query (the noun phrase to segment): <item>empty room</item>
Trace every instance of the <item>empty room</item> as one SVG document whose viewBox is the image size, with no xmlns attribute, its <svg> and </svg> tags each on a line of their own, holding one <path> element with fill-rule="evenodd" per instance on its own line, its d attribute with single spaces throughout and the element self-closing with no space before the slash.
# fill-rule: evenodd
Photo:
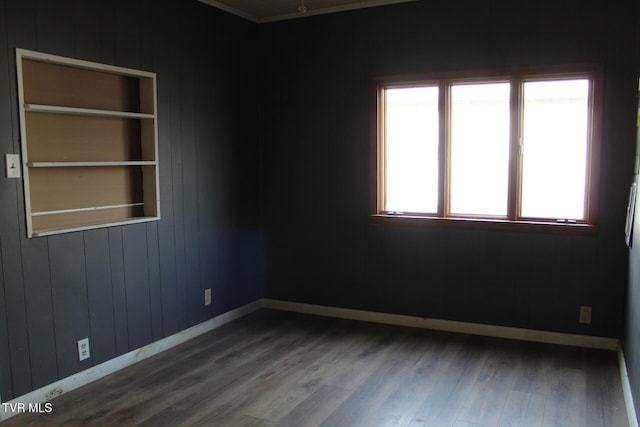
<svg viewBox="0 0 640 427">
<path fill-rule="evenodd" d="M 0 426 L 224 426 L 637 427 L 640 407 L 640 227 L 634 227 L 640 159 L 640 3 L 632 1 L 585 2 L 569 0 L 0 0 L 0 150 L 5 165 L 0 182 Z"/>
</svg>

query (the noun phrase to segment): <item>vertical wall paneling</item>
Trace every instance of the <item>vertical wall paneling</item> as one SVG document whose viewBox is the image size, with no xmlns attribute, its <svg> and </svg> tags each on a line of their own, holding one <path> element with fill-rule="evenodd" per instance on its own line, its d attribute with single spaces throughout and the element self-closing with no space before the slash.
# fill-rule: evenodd
<svg viewBox="0 0 640 427">
<path fill-rule="evenodd" d="M 87 295 L 89 315 L 91 360 L 94 365 L 104 362 L 116 356 L 116 344 L 114 311 L 108 229 L 87 231 L 83 233 Z M 103 13 L 99 4 L 80 0 L 75 0 L 73 7 L 74 14 L 75 44 L 75 56 L 80 59 L 98 62 L 103 61 L 104 55 L 102 49 L 103 41 L 103 17 L 108 16 Z"/>
<path fill-rule="evenodd" d="M 193 226 L 184 228 L 184 240 L 186 261 L 187 297 L 187 319 L 190 326 L 195 324 L 203 319 L 204 300 L 200 280 L 199 247 L 198 243 L 199 227 L 197 191 L 199 180 L 206 181 L 208 177 L 204 174 L 209 171 L 199 171 L 197 164 L 197 139 L 195 117 L 196 112 L 195 95 L 200 83 L 195 78 L 195 71 L 199 64 L 199 56 L 190 48 L 182 49 L 182 54 L 179 62 L 181 79 L 189 83 L 182 85 L 180 97 L 180 117 L 182 137 L 181 143 L 183 164 L 192 165 L 182 170 L 183 184 L 183 212 L 185 224 L 192 224 Z M 195 10 L 190 14 L 183 15 L 182 31 L 186 33 L 189 39 L 196 40 L 198 35 L 196 31 L 200 19 Z"/>
<path fill-rule="evenodd" d="M 149 289 L 149 268 L 146 256 L 148 254 L 146 228 L 146 224 L 135 224 L 123 228 L 123 246 L 127 309 L 129 345 L 130 349 L 138 348 L 151 342 L 152 338 L 150 296 Z M 144 258 L 140 260 L 136 254 L 145 254 Z"/>
<path fill-rule="evenodd" d="M 162 297 L 160 273 L 159 241 L 158 232 L 158 222 L 154 221 L 146 224 L 148 270 L 149 280 L 149 296 L 151 315 L 152 338 L 154 341 L 160 339 L 164 336 L 163 332 L 162 317 Z M 154 29 L 156 25 L 153 19 L 142 18 L 142 15 L 140 20 L 141 36 L 141 54 L 140 67 L 145 70 L 156 71 L 154 67 Z M 153 15 L 153 11 L 154 7 L 157 2 L 150 0 L 141 0 L 140 5 L 140 10 L 144 12 L 144 16 Z M 163 200 L 164 194 L 160 193 L 160 200 Z"/>
<path fill-rule="evenodd" d="M 142 41 L 142 19 L 140 5 L 140 1 L 117 0 L 112 2 L 116 8 L 116 14 L 115 23 L 116 27 L 115 36 L 115 65 L 137 69 L 141 67 Z"/>
<path fill-rule="evenodd" d="M 90 344 L 93 364 L 99 364 L 116 356 L 115 324 L 109 246 L 109 232 L 105 229 L 85 231 L 84 234 L 85 262 L 88 305 L 90 316 L 89 322 L 90 328 Z"/>
<path fill-rule="evenodd" d="M 207 99 L 227 99 L 225 91 L 232 91 L 239 96 L 240 87 L 223 84 L 231 80 L 227 74 L 232 61 L 221 63 L 215 59 L 219 56 L 224 57 L 234 52 L 227 52 L 227 44 L 208 33 L 212 27 L 202 23 L 203 36 L 198 39 L 203 41 L 199 49 L 205 49 L 205 40 L 212 40 L 207 46 L 213 54 L 206 58 L 208 62 L 195 70 L 200 81 L 208 81 L 207 73 L 212 73 L 215 77 L 212 83 L 196 93 L 197 105 L 202 106 L 195 111 L 197 122 L 205 125 L 199 128 L 207 133 L 201 135 L 198 147 L 198 166 L 200 173 L 207 176 L 198 187 L 199 194 L 200 254 L 202 261 L 201 270 L 204 286 L 212 288 L 212 306 L 207 309 L 222 312 L 227 305 L 227 294 L 228 286 L 232 286 L 227 273 L 231 267 L 232 254 L 226 236 L 232 232 L 227 225 L 231 223 L 225 215 L 230 213 L 220 207 L 224 205 L 230 206 L 234 204 L 231 198 L 234 193 L 231 160 L 229 153 L 229 144 L 234 138 L 230 130 L 234 122 L 234 102 L 225 105 L 208 103 Z M 224 16 L 219 16 L 215 27 L 226 31 L 228 23 Z M 213 115 L 226 118 L 218 122 L 209 122 L 208 117 Z M 207 198 L 204 194 L 218 194 L 218 198 Z M 249 174 L 251 167 L 245 167 L 245 172 Z M 246 84 L 251 85 L 251 79 L 247 79 Z M 205 262 L 209 259 L 214 259 L 213 263 Z M 215 140 L 216 144 L 207 143 Z M 247 116 L 247 122 L 251 121 Z"/>
<path fill-rule="evenodd" d="M 47 241 L 32 242 L 25 241 L 24 208 L 21 184 L 20 180 L 10 183 L 16 186 L 16 201 L 7 206 L 17 211 L 17 217 L 10 218 L 9 225 L 13 225 L 15 231 L 7 233 L 8 237 L 18 230 L 18 242 L 8 242 L 11 246 L 3 245 L 4 255 L 8 255 L 9 249 L 18 253 L 19 259 L 11 260 L 22 270 L 19 282 L 10 285 L 20 286 L 26 314 L 23 324 L 17 328 L 25 328 L 28 339 L 26 353 L 22 354 L 22 360 L 17 360 L 12 344 L 12 367 L 20 369 L 18 375 L 14 372 L 14 391 L 16 395 L 51 382 L 57 378 L 57 368 L 50 283 L 48 265 Z M 15 47 L 35 48 L 37 37 L 35 1 L 8 1 L 7 8 L 8 58 L 10 82 L 10 97 L 12 118 L 11 123 L 14 152 L 19 152 L 20 143 L 17 110 L 17 101 L 15 71 Z M 30 364 L 30 370 L 25 370 L 21 365 L 26 362 Z M 17 351 L 24 350 L 18 346 Z"/>
<path fill-rule="evenodd" d="M 184 168 L 182 150 L 181 104 L 182 88 L 181 82 L 183 78 L 180 61 L 184 55 L 181 51 L 189 46 L 180 44 L 179 37 L 174 37 L 169 47 L 171 54 L 171 67 L 170 72 L 171 88 L 170 103 L 171 149 L 174 226 L 174 233 L 176 280 L 176 287 L 177 293 L 176 298 L 179 330 L 188 327 L 187 309 L 187 301 L 185 229 L 189 224 L 185 222 L 184 197 L 185 182 L 183 178 L 183 172 Z M 172 4 L 170 9 L 172 20 L 178 23 L 178 34 L 183 34 L 184 26 L 190 24 L 183 21 L 182 16 L 184 12 L 179 9 L 176 4 Z"/>
<path fill-rule="evenodd" d="M 163 330 L 164 336 L 175 333 L 178 329 L 177 281 L 176 262 L 175 231 L 173 208 L 172 148 L 175 143 L 172 138 L 173 134 L 171 128 L 171 86 L 177 84 L 172 79 L 171 69 L 173 60 L 172 53 L 178 33 L 178 27 L 172 17 L 170 8 L 167 3 L 161 3 L 152 9 L 152 17 L 154 22 L 165 22 L 173 24 L 168 27 L 157 25 L 153 26 L 153 37 L 155 41 L 153 47 L 154 69 L 158 76 L 157 89 L 158 119 L 158 145 L 160 164 L 159 172 L 161 203 L 161 220 L 157 222 L 158 226 L 158 238 L 160 270 L 160 280 Z"/>
<path fill-rule="evenodd" d="M 226 249 L 233 247 L 235 214 L 241 195 L 228 198 L 229 190 L 220 191 L 209 183 L 216 177 L 219 183 L 244 173 L 231 164 L 217 170 L 210 169 L 218 152 L 232 150 L 231 158 L 247 160 L 246 165 L 255 164 L 254 152 L 259 141 L 241 132 L 215 134 L 215 128 L 242 128 L 249 121 L 257 130 L 257 116 L 243 114 L 260 108 L 255 94 L 245 97 L 230 89 L 220 93 L 211 88 L 240 87 L 255 76 L 256 67 L 244 68 L 245 57 L 256 58 L 257 48 L 245 42 L 257 26 L 196 1 L 117 0 L 113 2 L 95 2 L 79 0 L 0 0 L 0 78 L 0 154 L 20 152 L 14 48 L 19 47 L 87 60 L 157 72 L 158 91 L 158 127 L 161 210 L 162 220 L 152 224 L 140 224 L 26 239 L 22 181 L 0 177 L 0 394 L 4 402 L 83 369 L 106 361 L 220 313 L 203 306 L 202 265 L 207 265 L 207 283 L 214 282 L 230 294 L 229 301 L 247 301 L 232 294 L 246 292 L 234 286 L 235 278 L 222 276 L 213 281 L 211 265 L 224 265 Z M 77 359 L 76 341 L 89 336 L 93 358 L 79 363 Z M 261 262 L 254 252 L 242 254 L 248 267 Z M 256 171 L 247 174 L 247 183 L 259 180 Z M 211 40 L 221 40 L 215 51 L 208 49 Z M 210 230 L 205 243 L 201 239 L 202 229 Z M 246 297 L 253 300 L 263 296 L 258 292 Z M 216 96 L 200 96 L 200 92 L 216 92 Z M 228 105 L 234 105 L 233 113 L 225 112 Z M 235 308 L 232 304 L 225 304 L 224 310 Z M 219 73 L 222 68 L 234 73 Z"/>
<path fill-rule="evenodd" d="M 54 381 L 58 378 L 56 352 L 50 349 L 56 349 L 56 341 L 54 325 L 55 318 L 53 308 L 51 280 L 49 266 L 49 258 L 48 239 L 41 239 L 23 240 L 21 247 L 22 251 L 22 261 L 27 314 L 27 323 L 29 338 L 29 349 L 31 365 L 33 387 L 41 387 Z"/>
<path fill-rule="evenodd" d="M 13 394 L 12 389 L 11 360 L 9 344 L 9 336 L 7 310 L 5 294 L 4 278 L 2 262 L 2 240 L 0 234 L 0 360 L 3 362 L 0 362 L 0 400 L 3 396 L 8 397 Z M 4 8 L 4 4 L 0 3 L 0 8 Z"/>
<path fill-rule="evenodd" d="M 154 70 L 154 28 L 158 25 L 162 25 L 159 23 L 156 24 L 152 18 L 154 13 L 153 11 L 157 2 L 152 0 L 140 0 L 139 2 L 140 18 L 137 24 L 140 29 L 140 44 L 141 48 L 140 53 L 140 68 L 147 70 Z"/>
<path fill-rule="evenodd" d="M 100 55 L 100 62 L 107 64 L 116 64 L 116 34 L 117 30 L 116 13 L 117 6 L 114 2 L 101 3 L 101 21 L 100 30 L 101 34 Z"/>
<path fill-rule="evenodd" d="M 64 378 L 91 366 L 91 360 L 85 360 L 81 362 L 78 360 L 77 341 L 90 336 L 89 310 L 86 280 L 87 276 L 86 271 L 84 242 L 82 233 L 70 233 L 48 237 L 48 243 L 54 313 L 54 319 L 59 376 Z"/>
<path fill-rule="evenodd" d="M 218 84 L 202 84 L 202 82 L 220 82 L 219 71 L 224 65 L 211 59 L 220 55 L 216 43 L 212 43 L 213 28 L 220 28 L 220 25 L 208 25 L 208 20 L 198 19 L 198 43 L 193 47 L 208 54 L 199 58 L 199 64 L 193 71 L 195 80 L 199 82 L 199 88 L 194 94 L 194 102 L 197 107 L 194 112 L 195 121 L 198 129 L 196 166 L 200 177 L 197 188 L 198 206 L 198 228 L 200 276 L 203 289 L 212 288 L 212 305 L 204 307 L 205 316 L 210 316 L 217 310 L 220 295 L 218 287 L 221 282 L 215 275 L 219 270 L 220 258 L 215 256 L 214 248 L 222 246 L 215 233 L 214 225 L 219 217 L 215 209 L 215 205 L 222 197 L 224 193 L 217 190 L 221 169 L 217 167 L 216 151 L 222 144 L 223 138 L 220 129 L 227 120 L 222 120 L 212 123 L 208 118 L 212 116 L 219 116 L 221 107 L 209 101 L 218 97 L 216 90 Z M 211 194 L 218 194 L 217 198 L 207 197 Z"/>
<path fill-rule="evenodd" d="M 158 228 L 156 224 L 145 224 L 146 228 L 147 246 L 148 270 L 149 297 L 151 316 L 151 323 L 152 337 L 153 341 L 163 338 L 162 296 L 160 272 L 159 255 Z"/>
<path fill-rule="evenodd" d="M 5 228 L 0 225 L 0 401 L 4 395 L 4 400 L 10 399 L 13 394 L 9 330 L 9 312 L 6 301 L 6 293 L 3 254 L 3 239 Z M 11 129 L 11 118 L 9 98 L 9 71 L 8 64 L 0 67 L 0 100 L 0 124 L 0 137 L 0 150 L 4 152 L 12 144 Z M 0 56 L 8 55 L 7 36 L 6 31 L 0 31 Z M 7 28 L 6 13 L 6 4 L 4 0 L 0 4 L 0 28 Z M 15 188 L 18 183 L 5 180 L 0 185 L 0 194 L 12 193 L 8 186 Z M 4 223 L 6 218 L 4 210 L 0 208 L 0 222 Z M 8 200 L 0 196 L 0 204 L 12 205 Z"/>
<path fill-rule="evenodd" d="M 37 243 L 47 243 L 47 258 L 40 258 L 40 264 L 47 269 L 51 277 L 38 275 L 43 278 L 41 289 L 51 288 L 51 301 L 53 320 L 50 324 L 54 329 L 57 366 L 57 373 L 54 369 L 45 381 L 37 381 L 34 368 L 34 387 L 45 385 L 59 377 L 65 377 L 90 366 L 90 361 L 78 362 L 77 349 L 77 340 L 88 337 L 90 333 L 87 295 L 83 237 L 80 232 L 43 240 Z M 73 9 L 73 0 L 64 0 L 59 4 L 44 0 L 37 0 L 35 13 L 36 27 L 36 49 L 43 52 L 67 56 L 75 56 L 74 16 L 68 12 Z M 39 349 L 36 354 L 48 354 L 43 349 Z M 35 242 L 30 240 L 25 245 L 31 245 Z M 25 272 L 25 285 L 28 276 Z"/>
<path fill-rule="evenodd" d="M 73 9 L 74 14 L 73 19 L 73 26 L 75 30 L 76 37 L 74 38 L 75 50 L 75 56 L 83 60 L 98 62 L 102 62 L 101 51 L 101 12 L 99 8 L 99 4 L 94 2 L 88 2 L 84 0 L 74 0 Z"/>
<path fill-rule="evenodd" d="M 231 270 L 227 272 L 238 291 L 229 291 L 229 306 L 233 306 L 243 300 L 246 301 L 249 295 L 256 291 L 254 287 L 256 283 L 261 282 L 259 271 L 259 264 L 247 263 L 249 257 L 245 254 L 253 254 L 261 260 L 261 227 L 253 224 L 260 224 L 262 214 L 261 210 L 260 187 L 262 180 L 261 160 L 260 156 L 261 142 L 259 144 L 245 144 L 241 151 L 253 153 L 248 160 L 238 155 L 238 151 L 232 147 L 226 148 L 233 158 L 232 169 L 233 183 L 231 191 L 231 204 L 237 208 L 233 215 L 237 217 L 237 225 L 228 239 L 232 249 L 233 262 Z M 251 83 L 233 88 L 223 88 L 223 96 L 229 96 L 231 91 L 235 92 L 232 116 L 240 115 L 246 118 L 253 117 L 255 121 L 260 121 L 260 111 L 256 109 L 244 111 L 247 107 L 242 104 L 242 99 L 258 92 L 262 96 L 259 79 L 254 79 Z M 261 134 L 260 130 L 250 126 L 241 120 L 233 122 L 231 140 L 238 139 L 245 141 L 257 140 L 261 141 Z M 225 76 L 232 76 L 243 68 L 250 69 L 254 67 L 255 62 L 261 63 L 259 58 L 241 57 L 238 62 L 231 63 L 225 71 Z M 252 43 L 252 39 L 246 38 L 244 42 L 247 50 Z M 250 166 L 246 161 L 251 161 Z M 257 31 L 255 36 L 259 37 Z"/>
<path fill-rule="evenodd" d="M 114 321 L 115 349 L 116 355 L 120 355 L 129 351 L 128 325 L 127 313 L 122 240 L 122 230 L 118 228 L 109 228 L 108 233 L 109 254 L 111 277 L 112 306 Z M 113 2 L 101 4 L 101 26 L 100 61 L 107 64 L 116 65 L 116 40 L 118 31 L 116 13 L 118 5 Z"/>
<path fill-rule="evenodd" d="M 55 2 L 48 0 L 36 0 L 36 12 L 35 16 L 37 29 L 37 44 L 36 49 L 42 52 L 67 56 L 73 56 L 75 52 L 74 22 L 73 15 L 68 12 L 73 10 L 74 3 L 73 0 L 63 0 Z"/>
<path fill-rule="evenodd" d="M 124 263 L 128 324 L 129 348 L 138 348 L 152 341 L 151 325 L 151 314 L 149 284 L 149 271 L 146 228 L 146 224 L 137 224 L 122 228 Z M 134 68 L 141 68 L 142 56 L 142 34 L 143 28 L 140 2 L 116 1 L 116 65 Z M 138 254 L 145 254 L 142 258 Z"/>
<path fill-rule="evenodd" d="M 4 332 L 0 330 L 0 334 L 6 333 L 6 343 L 0 343 L 0 393 L 5 401 L 13 396 L 12 359 L 11 347 L 14 355 L 23 355 L 23 365 L 17 369 L 22 373 L 23 378 L 28 376 L 28 360 L 24 360 L 28 354 L 27 345 L 26 317 L 19 254 L 12 251 L 19 243 L 18 229 L 17 224 L 18 218 L 17 208 L 14 201 L 18 198 L 16 188 L 21 183 L 1 178 L 0 183 L 0 258 L 2 274 L 2 309 L 0 322 Z M 4 153 L 8 152 L 15 153 L 12 134 L 12 119 L 10 98 L 11 94 L 10 60 L 0 66 L 0 150 Z M 11 54 L 8 47 L 6 31 L 0 31 L 0 56 L 8 58 Z M 0 28 L 7 28 L 7 3 L 3 0 L 0 4 Z"/>
<path fill-rule="evenodd" d="M 115 323 L 115 332 L 116 354 L 120 355 L 130 351 L 129 343 L 128 328 L 127 299 L 125 281 L 123 243 L 122 228 L 109 228 L 109 243 L 111 270 L 111 281 L 113 300 L 113 308 Z"/>
</svg>

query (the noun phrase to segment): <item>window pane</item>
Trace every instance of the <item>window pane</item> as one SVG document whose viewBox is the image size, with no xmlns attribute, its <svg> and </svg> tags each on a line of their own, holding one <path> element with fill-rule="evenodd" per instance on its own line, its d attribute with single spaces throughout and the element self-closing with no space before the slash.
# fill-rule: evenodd
<svg viewBox="0 0 640 427">
<path fill-rule="evenodd" d="M 588 146 L 587 131 L 588 127 L 589 83 L 587 79 L 574 80 L 524 82 L 523 156 L 522 199 L 521 214 L 525 217 L 563 219 L 584 219 L 587 153 Z"/>
<path fill-rule="evenodd" d="M 450 181 L 451 185 L 450 208 L 451 213 L 502 216 L 507 216 L 509 152 L 510 126 L 510 83 L 484 83 L 453 85 L 451 89 L 451 168 Z"/>
<path fill-rule="evenodd" d="M 386 101 L 386 136 L 386 191 L 385 210 L 390 211 L 433 213 L 437 212 L 438 192 L 438 87 L 428 87 L 385 89 Z"/>
</svg>

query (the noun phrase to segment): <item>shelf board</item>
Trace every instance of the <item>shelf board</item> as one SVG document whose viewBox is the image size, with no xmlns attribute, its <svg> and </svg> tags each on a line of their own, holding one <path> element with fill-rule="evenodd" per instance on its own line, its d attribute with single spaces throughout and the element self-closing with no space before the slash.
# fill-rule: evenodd
<svg viewBox="0 0 640 427">
<path fill-rule="evenodd" d="M 29 162 L 26 164 L 30 167 L 39 168 L 66 167 L 102 167 L 125 166 L 157 166 L 157 161 L 105 161 L 83 162 L 75 162 L 53 161 L 51 162 Z"/>
<path fill-rule="evenodd" d="M 122 208 L 138 206 L 142 206 L 145 204 L 141 202 L 140 203 L 122 204 L 117 205 L 99 206 L 83 208 L 78 208 L 59 210 L 50 211 L 32 212 L 30 216 L 39 216 L 60 214 L 64 214 L 78 212 L 85 212 L 89 211 L 102 210 Z"/>
<path fill-rule="evenodd" d="M 155 221 L 159 220 L 160 216 L 156 216 L 152 217 L 134 217 L 119 221 L 109 221 L 81 224 L 69 227 L 69 226 L 53 228 L 34 229 L 32 233 L 32 237 L 39 237 L 53 235 L 63 233 L 82 231 L 106 227 L 117 226 Z"/>
<path fill-rule="evenodd" d="M 113 117 L 136 119 L 155 119 L 155 115 L 153 114 L 118 111 L 91 109 L 59 106 L 36 104 L 26 104 L 24 106 L 24 110 L 30 112 L 56 113 L 57 114 L 72 114 L 92 116 Z"/>
</svg>

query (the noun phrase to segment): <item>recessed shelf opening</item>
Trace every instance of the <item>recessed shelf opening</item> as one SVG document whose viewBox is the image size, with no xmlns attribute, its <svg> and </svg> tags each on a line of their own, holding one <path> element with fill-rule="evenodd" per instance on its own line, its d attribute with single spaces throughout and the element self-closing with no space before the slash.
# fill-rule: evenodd
<svg viewBox="0 0 640 427">
<path fill-rule="evenodd" d="M 159 219 L 157 143 L 156 94 L 155 74 L 17 49 L 21 128 L 28 237 Z"/>
</svg>

